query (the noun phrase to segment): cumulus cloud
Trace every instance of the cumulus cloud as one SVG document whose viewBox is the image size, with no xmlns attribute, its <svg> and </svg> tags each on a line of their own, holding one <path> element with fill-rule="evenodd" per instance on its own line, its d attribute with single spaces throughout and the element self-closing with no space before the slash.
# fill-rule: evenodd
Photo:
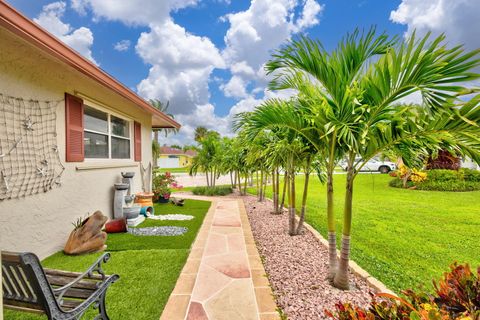
<svg viewBox="0 0 480 320">
<path fill-rule="evenodd" d="M 319 16 L 324 8 L 315 0 L 260 0 L 252 1 L 249 8 L 244 11 L 227 14 L 222 19 L 230 25 L 224 38 L 225 47 L 221 52 L 209 38 L 193 34 L 174 22 L 171 12 L 184 8 L 197 5 L 198 0 L 136 0 L 119 2 L 114 0 L 71 0 L 73 8 L 80 14 L 92 13 L 95 20 L 112 20 L 119 21 L 127 25 L 138 25 L 150 27 L 148 31 L 142 33 L 135 46 L 136 51 L 145 63 L 150 66 L 148 76 L 137 85 L 138 93 L 148 99 L 159 99 L 163 101 L 170 101 L 170 112 L 175 115 L 175 119 L 183 125 L 178 135 L 166 137 L 168 143 L 192 143 L 196 126 L 204 126 L 225 135 L 231 135 L 231 122 L 238 112 L 250 111 L 264 99 L 276 94 L 265 91 L 267 80 L 263 67 L 273 50 L 296 33 L 301 32 L 319 23 Z M 215 115 L 215 107 L 210 101 L 209 84 L 212 80 L 219 84 L 225 95 L 239 100 L 230 110 L 229 114 L 223 117 Z M 232 75 L 226 81 L 211 79 L 213 69 L 228 69 Z"/>
<path fill-rule="evenodd" d="M 122 40 L 114 44 L 114 49 L 121 52 L 123 51 L 127 51 L 130 48 L 131 42 L 130 40 Z"/>
<path fill-rule="evenodd" d="M 198 0 L 131 0 L 127 1 L 109 0 L 72 0 L 72 7 L 82 15 L 88 10 L 92 11 L 96 19 L 103 19 L 120 21 L 132 25 L 148 25 L 152 23 L 164 22 L 169 16 L 171 11 L 175 11 L 186 7 L 196 5 Z"/>
<path fill-rule="evenodd" d="M 224 68 L 225 64 L 223 59 L 215 45 L 206 37 L 200 37 L 189 33 L 183 28 L 169 19 L 165 23 L 157 25 L 151 25 L 151 30 L 141 34 L 136 47 L 137 52 L 144 61 L 152 66 L 146 79 L 142 80 L 138 86 L 139 93 L 148 98 L 159 98 L 163 100 L 169 100 L 174 113 L 188 113 L 198 105 L 204 105 L 208 103 L 210 97 L 208 86 L 210 75 L 214 68 Z"/>
<path fill-rule="evenodd" d="M 65 23 L 61 20 L 66 10 L 66 3 L 62 1 L 57 1 L 43 6 L 42 11 L 34 21 L 43 27 L 85 57 L 94 63 L 97 64 L 92 55 L 91 47 L 93 44 L 94 39 L 93 34 L 89 28 L 81 27 L 77 29 L 73 29 L 69 24 Z"/>
<path fill-rule="evenodd" d="M 272 51 L 277 48 L 294 34 L 302 31 L 319 23 L 319 17 L 324 7 L 314 0 L 297 1 L 291 0 L 258 0 L 252 2 L 247 10 L 235 13 L 228 14 L 222 18 L 229 22 L 230 26 L 224 38 L 226 46 L 222 53 L 230 68 L 232 77 L 222 89 L 227 96 L 233 96 L 237 93 L 240 97 L 245 96 L 245 91 L 248 95 L 247 87 L 251 82 L 255 82 L 259 85 L 263 86 L 268 82 L 262 66 L 269 58 Z M 300 12 L 299 17 L 295 17 L 296 10 Z M 241 90 L 240 85 L 244 85 Z"/>
<path fill-rule="evenodd" d="M 448 42 L 452 45 L 464 44 L 466 48 L 472 50 L 480 47 L 480 19 L 477 18 L 480 11 L 480 1 L 476 0 L 457 0 L 453 1 L 437 0 L 403 0 L 397 9 L 391 12 L 390 19 L 394 22 L 407 25 L 407 36 L 416 30 L 419 35 L 423 35 L 430 31 L 435 35 L 442 33 L 446 34 Z"/>
<path fill-rule="evenodd" d="M 225 96 L 229 97 L 240 98 L 244 98 L 248 96 L 246 89 L 246 84 L 242 77 L 238 76 L 239 75 L 235 75 L 225 84 L 221 84 L 220 89 L 224 91 Z"/>
<path fill-rule="evenodd" d="M 306 0 L 303 9 L 301 17 L 297 22 L 296 25 L 298 30 L 302 30 L 316 25 L 320 22 L 318 17 L 319 13 L 323 10 L 324 6 L 321 5 L 314 0 Z"/>
</svg>

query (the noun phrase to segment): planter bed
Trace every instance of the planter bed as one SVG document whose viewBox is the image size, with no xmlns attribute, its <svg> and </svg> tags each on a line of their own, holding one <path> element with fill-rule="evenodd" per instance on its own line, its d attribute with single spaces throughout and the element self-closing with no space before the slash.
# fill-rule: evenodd
<svg viewBox="0 0 480 320">
<path fill-rule="evenodd" d="M 278 215 L 271 215 L 271 202 L 266 201 L 261 203 L 257 202 L 255 197 L 251 196 L 243 197 L 258 250 L 264 261 L 264 265 L 278 305 L 289 320 L 300 319 L 325 319 L 324 309 L 333 309 L 335 304 L 341 301 L 348 301 L 359 306 L 367 306 L 370 301 L 370 295 L 371 289 L 364 280 L 350 273 L 351 285 L 351 291 L 342 291 L 331 286 L 326 278 L 328 267 L 328 249 L 320 243 L 314 235 L 306 230 L 303 235 L 291 237 L 287 233 L 288 223 L 286 214 Z"/>
</svg>

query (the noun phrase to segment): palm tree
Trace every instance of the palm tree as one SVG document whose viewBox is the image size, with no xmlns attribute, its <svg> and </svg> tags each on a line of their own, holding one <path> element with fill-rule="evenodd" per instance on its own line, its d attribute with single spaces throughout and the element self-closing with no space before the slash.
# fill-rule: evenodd
<svg viewBox="0 0 480 320">
<path fill-rule="evenodd" d="M 215 186 L 215 182 L 217 177 L 217 173 L 219 169 L 219 165 L 220 161 L 219 159 L 221 144 L 220 146 L 220 141 L 217 135 L 211 134 L 207 134 L 203 139 L 199 141 L 200 147 L 197 154 L 193 159 L 193 161 L 189 171 L 190 175 L 196 175 L 199 170 L 205 172 L 206 178 L 207 186 Z"/>
<path fill-rule="evenodd" d="M 428 131 L 424 122 L 428 116 L 441 116 L 451 120 L 457 109 L 447 107 L 461 95 L 470 92 L 462 86 L 451 84 L 476 79 L 480 75 L 472 73 L 471 69 L 479 65 L 479 59 L 474 59 L 480 50 L 464 53 L 462 47 L 448 49 L 443 45 L 444 35 L 429 42 L 429 34 L 417 42 L 414 35 L 404 43 L 395 38 L 390 39 L 384 34 L 377 36 L 375 30 L 362 34 L 357 31 L 346 37 L 332 53 L 328 53 L 319 42 L 304 38 L 292 42 L 278 51 L 267 65 L 268 72 L 277 74 L 270 88 L 277 89 L 294 88 L 304 95 L 306 124 L 296 123 L 298 117 L 289 122 L 306 136 L 310 137 L 310 132 L 315 131 L 328 147 L 327 174 L 329 178 L 327 190 L 330 261 L 330 270 L 334 271 L 332 264 L 336 264 L 333 242 L 335 237 L 335 226 L 333 216 L 333 188 L 331 177 L 334 165 L 340 156 L 346 155 L 348 164 L 342 235 L 341 257 L 334 280 L 335 286 L 348 290 L 348 268 L 352 213 L 353 183 L 359 169 L 372 157 L 384 150 L 411 141 L 412 137 L 425 139 L 432 145 L 447 141 L 452 142 L 452 138 L 445 134 L 439 135 L 436 128 Z M 411 111 L 405 119 L 406 111 L 394 107 L 394 103 L 415 92 L 421 92 L 424 102 L 424 112 L 415 114 Z M 462 147 L 462 140 L 451 146 L 474 154 L 470 142 Z M 455 123 L 465 130 L 464 124 L 456 117 Z M 362 156 L 362 162 L 355 163 L 356 156 Z M 322 147 L 315 138 L 311 140 L 315 145 Z M 399 118 L 405 121 L 399 125 Z M 470 135 L 462 135 L 465 140 Z M 371 59 L 378 54 L 378 59 Z"/>
<path fill-rule="evenodd" d="M 179 129 L 175 128 L 157 128 L 153 130 L 154 134 L 154 138 L 152 142 L 152 153 L 153 161 L 155 168 L 157 165 L 157 160 L 160 154 L 159 132 L 164 132 L 166 138 L 169 133 L 177 133 Z M 175 115 L 167 113 L 169 105 L 169 101 L 164 103 L 157 99 L 150 99 L 149 101 L 151 105 L 160 111 L 164 113 L 173 119 Z"/>
<path fill-rule="evenodd" d="M 198 126 L 200 127 L 196 127 L 194 135 L 194 140 L 198 142 L 199 142 L 204 138 L 205 138 L 208 132 L 208 129 L 202 126 Z"/>
<path fill-rule="evenodd" d="M 286 114 L 281 112 L 288 110 L 287 117 L 291 114 L 297 114 L 300 110 L 295 100 L 285 101 L 272 99 L 267 101 L 258 107 L 252 112 L 238 115 L 234 128 L 238 130 L 241 129 L 245 136 L 246 143 L 252 142 L 255 147 L 250 149 L 249 158 L 255 160 L 250 160 L 250 164 L 258 162 L 257 165 L 261 170 L 261 182 L 263 182 L 263 171 L 267 168 L 271 171 L 273 163 L 276 168 L 282 166 L 285 170 L 285 184 L 288 201 L 289 219 L 289 235 L 297 235 L 301 233 L 305 217 L 308 188 L 312 162 L 313 158 L 317 155 L 318 151 L 298 130 L 293 130 L 287 126 L 274 124 L 282 123 L 281 120 L 270 126 L 264 123 L 265 118 L 277 119 L 275 115 Z M 303 168 L 305 175 L 305 179 L 299 223 L 296 223 L 296 193 L 295 180 L 297 172 L 299 168 Z M 278 171 L 273 173 L 274 179 L 274 213 L 279 213 L 278 198 L 279 188 L 278 184 L 279 176 Z M 260 193 L 259 200 L 261 200 L 263 191 L 261 187 L 259 193 Z M 278 107 L 280 112 L 276 113 Z M 270 138 L 275 136 L 275 140 Z M 266 167 L 270 164 L 270 168 Z"/>
</svg>

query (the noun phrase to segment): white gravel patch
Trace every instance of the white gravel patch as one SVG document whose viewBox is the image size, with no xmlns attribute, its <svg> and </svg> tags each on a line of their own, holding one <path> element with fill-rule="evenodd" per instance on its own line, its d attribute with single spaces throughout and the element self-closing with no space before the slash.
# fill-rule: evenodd
<svg viewBox="0 0 480 320">
<path fill-rule="evenodd" d="M 155 227 L 133 228 L 129 228 L 128 232 L 134 235 L 141 236 L 173 236 L 182 235 L 188 231 L 188 228 L 184 227 L 168 226 L 161 226 L 159 227 Z"/>
<path fill-rule="evenodd" d="M 195 217 L 191 215 L 177 214 L 167 214 L 165 215 L 149 215 L 148 217 L 149 219 L 158 220 L 163 220 L 178 221 L 191 220 Z"/>
</svg>

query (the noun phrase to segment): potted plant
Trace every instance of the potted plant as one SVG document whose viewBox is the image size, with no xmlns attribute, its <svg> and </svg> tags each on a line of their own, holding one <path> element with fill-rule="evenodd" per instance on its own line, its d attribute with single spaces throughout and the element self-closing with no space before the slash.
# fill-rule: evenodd
<svg viewBox="0 0 480 320">
<path fill-rule="evenodd" d="M 171 192 L 171 187 L 177 185 L 175 179 L 170 172 L 160 173 L 162 172 L 157 172 L 154 177 L 153 181 L 153 185 L 154 201 L 161 203 L 168 203 L 170 198 Z"/>
</svg>

